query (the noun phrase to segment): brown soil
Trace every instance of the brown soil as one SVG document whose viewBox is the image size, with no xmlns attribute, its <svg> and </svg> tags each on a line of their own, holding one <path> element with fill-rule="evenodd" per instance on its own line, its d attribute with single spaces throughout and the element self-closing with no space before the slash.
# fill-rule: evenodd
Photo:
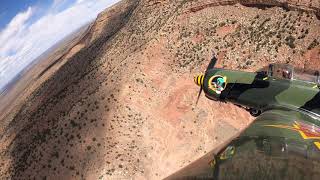
<svg viewBox="0 0 320 180">
<path fill-rule="evenodd" d="M 195 103 L 199 88 L 193 82 L 193 76 L 204 70 L 207 65 L 213 50 L 218 53 L 218 66 L 227 68 L 253 71 L 271 62 L 285 62 L 307 68 L 313 67 L 319 68 L 320 23 L 315 14 L 320 11 L 316 1 L 309 1 L 309 5 L 299 1 L 287 1 L 291 10 L 284 9 L 280 1 L 270 1 L 274 5 L 266 6 L 265 1 L 211 1 L 207 0 L 185 1 L 124 0 L 100 14 L 88 33 L 67 53 L 62 55 L 62 59 L 25 91 L 23 98 L 16 99 L 14 109 L 3 113 L 1 122 L 5 122 L 0 133 L 0 179 L 12 178 L 35 179 L 45 178 L 50 179 L 156 179 L 164 178 L 205 154 L 222 143 L 247 126 L 253 119 L 247 112 L 231 104 L 211 101 L 202 96 L 197 107 Z"/>
</svg>

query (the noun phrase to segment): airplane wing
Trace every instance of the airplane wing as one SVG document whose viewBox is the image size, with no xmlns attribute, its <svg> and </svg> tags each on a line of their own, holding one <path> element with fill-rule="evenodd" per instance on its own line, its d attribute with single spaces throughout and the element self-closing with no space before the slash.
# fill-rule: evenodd
<svg viewBox="0 0 320 180">
<path fill-rule="evenodd" d="M 319 117 L 303 112 L 281 109 L 273 109 L 264 112 L 251 124 L 245 130 L 229 141 L 208 153 L 202 157 L 181 170 L 166 178 L 167 179 L 317 179 L 320 175 L 320 124 Z"/>
</svg>

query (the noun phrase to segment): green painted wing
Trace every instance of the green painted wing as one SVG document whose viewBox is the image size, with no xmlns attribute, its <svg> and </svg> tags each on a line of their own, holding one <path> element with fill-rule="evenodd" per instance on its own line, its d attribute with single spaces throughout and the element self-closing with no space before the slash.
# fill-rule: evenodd
<svg viewBox="0 0 320 180">
<path fill-rule="evenodd" d="M 165 179 L 317 179 L 320 175 L 320 147 L 318 144 L 320 131 L 318 118 L 307 115 L 303 112 L 294 111 L 288 110 L 274 109 L 266 111 L 262 114 L 246 129 L 235 138 L 231 140 L 226 144 L 213 150 L 201 158 L 181 170 Z"/>
</svg>

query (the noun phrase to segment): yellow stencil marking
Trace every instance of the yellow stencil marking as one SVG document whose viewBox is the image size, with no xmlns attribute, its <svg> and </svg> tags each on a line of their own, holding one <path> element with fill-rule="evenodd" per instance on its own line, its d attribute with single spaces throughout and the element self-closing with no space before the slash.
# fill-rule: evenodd
<svg viewBox="0 0 320 180">
<path fill-rule="evenodd" d="M 223 160 L 230 158 L 234 155 L 235 150 L 234 146 L 228 146 L 220 155 L 220 159 Z"/>
<path fill-rule="evenodd" d="M 285 125 L 265 125 L 263 126 L 270 127 L 274 127 L 279 128 L 292 130 L 296 131 L 296 129 L 294 127 Z"/>
<path fill-rule="evenodd" d="M 318 134 L 319 132 L 312 130 L 314 131 L 310 131 L 309 127 L 305 125 L 301 124 L 300 124 L 297 122 L 295 122 L 292 126 L 282 125 L 263 125 L 269 127 L 274 127 L 278 128 L 287 129 L 299 132 L 299 133 L 303 139 L 320 139 L 320 136 Z M 319 150 L 320 150 L 320 142 L 314 142 L 314 143 Z"/>
<path fill-rule="evenodd" d="M 306 135 L 304 131 L 301 129 L 300 125 L 296 122 L 292 125 L 294 126 L 280 125 L 263 125 L 269 127 L 273 127 L 285 129 L 289 129 L 294 131 L 298 131 L 304 140 L 305 139 L 320 139 L 320 136 L 310 136 Z"/>
<path fill-rule="evenodd" d="M 293 126 L 297 129 L 295 130 L 298 131 L 303 138 L 304 139 L 320 139 L 320 137 L 314 136 L 307 136 L 301 129 L 300 131 L 300 127 L 298 125 L 294 124 Z"/>
<path fill-rule="evenodd" d="M 209 164 L 213 170 L 215 168 L 216 162 L 215 157 L 213 157 L 213 158 L 209 163 Z"/>
<path fill-rule="evenodd" d="M 205 75 L 202 75 L 201 78 L 201 83 L 203 86 L 204 76 Z"/>
<path fill-rule="evenodd" d="M 315 146 L 320 150 L 320 142 L 314 142 Z"/>
</svg>

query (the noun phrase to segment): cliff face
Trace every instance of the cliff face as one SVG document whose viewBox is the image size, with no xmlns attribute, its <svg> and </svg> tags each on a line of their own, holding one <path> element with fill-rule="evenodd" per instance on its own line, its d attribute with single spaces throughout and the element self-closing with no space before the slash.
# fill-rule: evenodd
<svg viewBox="0 0 320 180">
<path fill-rule="evenodd" d="M 195 104 L 198 88 L 193 83 L 193 75 L 203 71 L 206 67 L 213 50 L 218 53 L 219 61 L 217 66 L 248 71 L 255 70 L 271 62 L 285 62 L 307 68 L 320 68 L 320 23 L 315 14 L 319 11 L 319 1 L 214 1 L 206 0 L 188 1 L 124 0 L 101 13 L 79 44 L 63 57 L 64 64 L 56 69 L 52 69 L 49 78 L 41 79 L 37 88 L 24 102 L 12 119 L 5 119 L 10 123 L 1 134 L 0 172 L 1 178 L 34 177 L 58 178 L 113 179 L 125 178 L 144 179 L 159 179 L 165 177 L 201 156 L 247 126 L 252 120 L 248 113 L 230 104 L 213 102 L 202 96 L 196 108 Z"/>
<path fill-rule="evenodd" d="M 201 5 L 193 9 L 194 10 L 201 9 L 204 7 L 222 5 L 234 5 L 238 3 L 246 6 L 261 7 L 281 7 L 290 10 L 295 10 L 309 12 L 315 13 L 319 18 L 320 14 L 320 1 L 316 0 L 208 0 L 203 2 L 207 3 L 205 4 L 201 6 Z"/>
</svg>

